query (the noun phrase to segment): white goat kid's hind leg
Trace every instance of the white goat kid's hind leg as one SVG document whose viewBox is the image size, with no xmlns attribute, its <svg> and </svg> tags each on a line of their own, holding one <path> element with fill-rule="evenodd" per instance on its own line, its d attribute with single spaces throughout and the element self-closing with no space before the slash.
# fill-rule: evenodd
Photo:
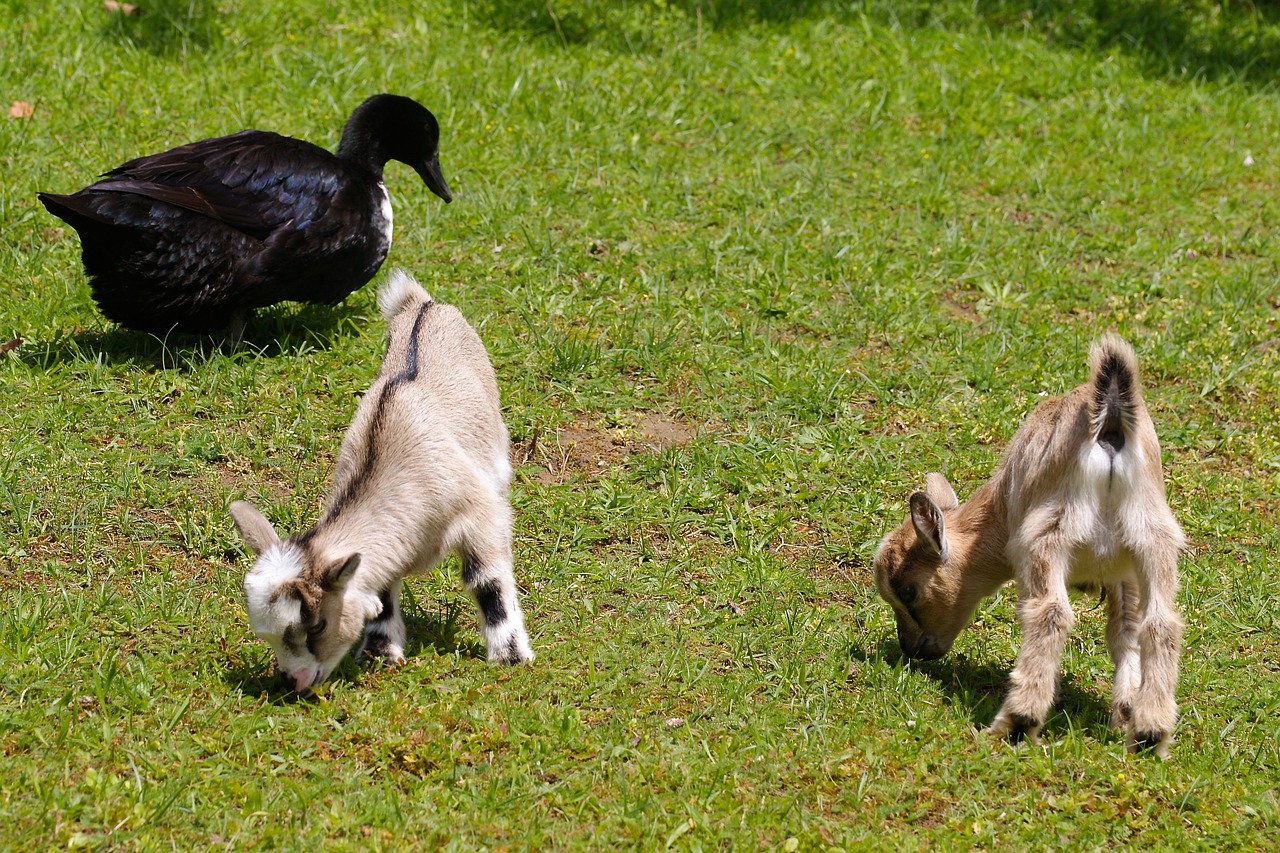
<svg viewBox="0 0 1280 853">
<path fill-rule="evenodd" d="M 382 609 L 378 616 L 366 625 L 364 641 L 360 654 L 370 657 L 379 658 L 392 665 L 399 665 L 405 662 L 406 631 L 400 604 L 400 599 L 403 581 L 396 581 L 381 594 Z"/>
<path fill-rule="evenodd" d="M 1038 741 L 1038 736 L 1054 700 L 1061 657 L 1074 619 L 1065 584 L 1067 567 L 1065 553 L 1053 545 L 1042 545 L 1027 557 L 1027 564 L 1018 580 L 1019 592 L 1018 608 L 1022 633 L 1022 643 L 1014 670 L 1010 678 L 1010 687 L 1002 706 L 988 731 L 992 734 L 1018 741 L 1024 736 L 1033 743 Z"/>
<path fill-rule="evenodd" d="M 1112 694 L 1112 727 L 1122 732 L 1128 731 L 1141 677 L 1141 668 L 1137 636 L 1137 616 L 1138 592 L 1136 584 L 1132 578 L 1106 587 L 1108 619 L 1106 629 L 1106 639 L 1108 648 L 1115 667 L 1115 676 Z"/>
<path fill-rule="evenodd" d="M 512 665 L 532 660 L 533 656 L 526 631 L 513 570 L 512 553 L 508 534 L 492 537 L 498 540 L 484 543 L 470 543 L 462 550 L 462 578 L 464 586 L 476 601 L 481 629 L 489 660 Z"/>
<path fill-rule="evenodd" d="M 1176 716 L 1175 690 L 1178 678 L 1179 658 L 1183 621 L 1174 608 L 1177 584 L 1177 551 L 1171 548 L 1157 546 L 1143 559 L 1138 575 L 1140 619 L 1137 632 L 1141 661 L 1141 679 L 1134 705 L 1128 742 L 1131 751 L 1151 747 L 1159 758 L 1167 758 Z"/>
</svg>

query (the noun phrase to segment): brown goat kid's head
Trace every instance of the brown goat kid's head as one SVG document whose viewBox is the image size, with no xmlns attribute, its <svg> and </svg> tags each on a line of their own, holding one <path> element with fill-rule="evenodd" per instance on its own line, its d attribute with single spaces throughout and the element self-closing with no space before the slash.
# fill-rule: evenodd
<svg viewBox="0 0 1280 853">
<path fill-rule="evenodd" d="M 911 494 L 909 516 L 899 527 L 884 537 L 873 560 L 878 593 L 892 607 L 896 620 L 899 645 L 906 657 L 923 660 L 935 660 L 947 654 L 956 638 L 971 620 L 978 604 L 989 590 L 966 583 L 962 564 L 972 542 L 965 536 L 949 538 L 948 533 L 961 511 L 954 489 L 941 474 L 932 473 L 927 476 L 925 489 Z"/>
</svg>

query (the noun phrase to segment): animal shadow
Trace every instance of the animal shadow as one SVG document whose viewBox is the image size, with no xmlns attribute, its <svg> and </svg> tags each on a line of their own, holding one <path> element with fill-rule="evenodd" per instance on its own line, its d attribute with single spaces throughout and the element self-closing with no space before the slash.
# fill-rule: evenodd
<svg viewBox="0 0 1280 853">
<path fill-rule="evenodd" d="M 193 50 L 206 51 L 222 40 L 217 4 L 211 0 L 140 0 L 130 4 L 121 3 L 119 11 L 111 16 L 99 32 L 103 38 L 112 41 L 124 42 L 156 55 L 172 55 Z"/>
<path fill-rule="evenodd" d="M 467 639 L 468 633 L 477 630 L 469 625 L 458 626 L 459 613 L 465 608 L 454 601 L 445 602 L 440 612 L 429 612 L 413 601 L 406 591 L 403 595 L 401 605 L 406 631 L 406 657 L 411 658 L 417 656 L 427 649 L 432 649 L 439 655 L 457 655 L 469 658 L 486 659 L 487 655 L 483 645 L 472 639 Z"/>
<path fill-rule="evenodd" d="M 647 52 L 655 49 L 646 34 L 646 25 L 652 25 L 654 18 L 634 14 L 634 10 L 625 4 L 599 4 L 593 9 L 575 9 L 549 3 L 529 3 L 522 0 L 483 0 L 478 7 L 479 15 L 497 29 L 519 32 L 566 47 L 590 43 L 625 52 Z M 710 4 L 682 2 L 673 3 L 668 11 L 674 13 L 678 10 L 690 25 L 715 30 L 734 30 L 761 24 L 786 25 L 821 12 L 829 12 L 829 6 L 820 0 L 719 0 Z"/>
<path fill-rule="evenodd" d="M 301 305 L 294 310 L 266 309 L 256 313 L 247 324 L 243 338 L 234 343 L 224 336 L 174 333 L 163 337 L 116 326 L 103 330 L 82 331 L 43 342 L 35 341 L 24 342 L 18 352 L 19 359 L 32 367 L 48 369 L 55 365 L 104 362 L 115 365 L 132 365 L 155 371 L 190 372 L 208 360 L 223 355 L 242 353 L 263 357 L 296 356 L 330 349 L 339 338 L 358 334 L 367 322 L 367 314 L 343 302 L 337 306 Z"/>
<path fill-rule="evenodd" d="M 881 661 L 897 666 L 906 666 L 938 684 L 950 702 L 966 709 L 973 726 L 985 730 L 993 721 L 1003 699 L 1012 665 L 971 660 L 964 652 L 953 652 L 936 661 L 914 661 L 907 658 L 892 637 L 885 637 L 873 653 L 856 647 L 850 651 L 853 659 L 867 663 Z M 1063 724 L 1063 716 L 1068 727 L 1098 732 L 1099 736 L 1110 729 L 1110 710 L 1109 697 L 1099 696 L 1095 691 L 1081 687 L 1070 673 L 1062 672 L 1054 705 L 1045 724 L 1046 731 L 1050 732 Z"/>
<path fill-rule="evenodd" d="M 456 655 L 471 659 L 485 660 L 487 656 L 483 644 L 465 638 L 466 632 L 474 629 L 467 625 L 459 626 L 458 617 L 463 607 L 453 602 L 446 603 L 440 612 L 427 612 L 412 602 L 406 593 L 402 602 L 402 612 L 406 629 L 406 658 L 414 658 L 430 648 L 438 655 Z M 293 692 L 287 678 L 276 670 L 274 662 L 268 655 L 266 660 L 259 660 L 255 654 L 251 660 L 228 666 L 223 675 L 225 683 L 247 696 L 266 698 L 271 704 L 284 705 L 315 700 L 315 694 L 308 690 L 300 694 Z M 352 685 L 359 682 L 362 671 L 382 664 L 364 657 L 357 661 L 349 654 L 325 683 L 344 682 Z"/>
<path fill-rule="evenodd" d="M 286 676 L 275 668 L 274 660 L 263 661 L 251 660 L 240 664 L 228 666 L 223 675 L 224 682 L 244 695 L 265 698 L 270 704 L 282 706 L 302 702 L 315 701 L 316 695 L 309 690 L 302 693 L 294 692 Z M 349 674 L 345 672 L 346 661 L 330 678 L 329 681 L 341 680 L 346 681 L 352 680 Z"/>
</svg>

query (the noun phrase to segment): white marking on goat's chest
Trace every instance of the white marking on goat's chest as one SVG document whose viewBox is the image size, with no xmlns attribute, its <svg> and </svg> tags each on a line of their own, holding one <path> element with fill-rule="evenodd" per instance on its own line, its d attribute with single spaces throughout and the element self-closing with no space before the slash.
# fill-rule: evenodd
<svg viewBox="0 0 1280 853">
<path fill-rule="evenodd" d="M 388 248 L 392 242 L 393 228 L 393 212 L 388 193 L 384 183 L 379 181 L 377 185 L 377 198 L 378 202 L 375 208 L 373 223 L 374 227 L 382 233 L 383 240 Z"/>
</svg>

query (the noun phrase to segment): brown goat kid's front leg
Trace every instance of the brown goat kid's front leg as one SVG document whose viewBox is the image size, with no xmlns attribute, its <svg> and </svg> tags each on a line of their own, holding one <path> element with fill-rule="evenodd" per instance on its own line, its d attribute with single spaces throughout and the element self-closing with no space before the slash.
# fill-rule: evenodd
<svg viewBox="0 0 1280 853">
<path fill-rule="evenodd" d="M 1018 578 L 1019 596 L 1019 615 L 1022 632 L 1022 643 L 1014 670 L 1010 678 L 1010 687 L 1001 708 L 989 729 L 990 734 L 1007 738 L 1016 742 L 1024 737 L 1035 744 L 1056 694 L 1058 674 L 1062 656 L 1074 619 L 1066 587 L 1067 561 L 1062 549 L 1046 544 L 1027 557 Z"/>
<path fill-rule="evenodd" d="M 1174 607 L 1177 587 L 1176 563 L 1177 551 L 1171 549 L 1155 549 L 1138 573 L 1141 618 L 1137 631 L 1141 662 L 1141 680 L 1134 706 L 1127 744 L 1130 751 L 1151 748 L 1159 758 L 1167 758 L 1176 716 L 1175 690 L 1178 678 L 1179 658 L 1183 622 Z"/>
</svg>

